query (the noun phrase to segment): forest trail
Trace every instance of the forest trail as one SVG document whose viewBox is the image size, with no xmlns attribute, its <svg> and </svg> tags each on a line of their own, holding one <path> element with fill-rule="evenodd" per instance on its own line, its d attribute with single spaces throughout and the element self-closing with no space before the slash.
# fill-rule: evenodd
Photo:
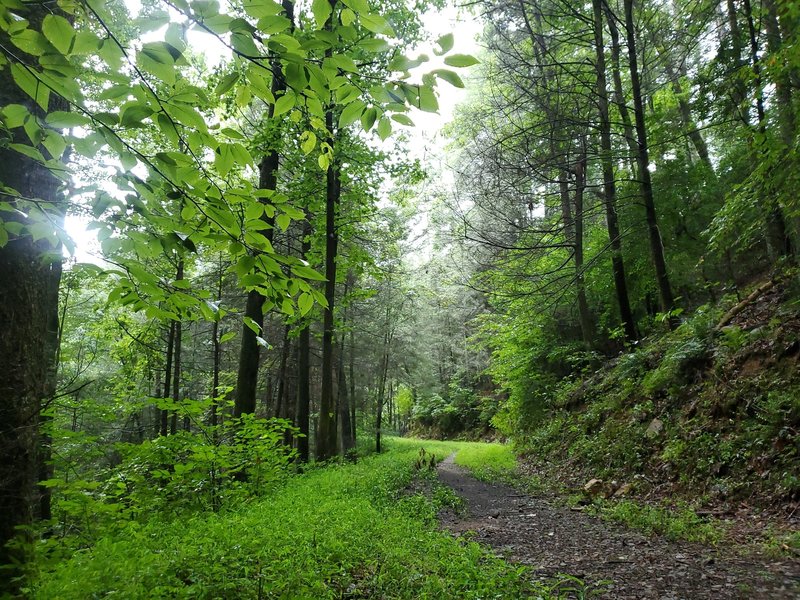
<svg viewBox="0 0 800 600">
<path fill-rule="evenodd" d="M 442 526 L 457 536 L 466 535 L 512 562 L 531 567 L 533 579 L 548 582 L 563 572 L 584 581 L 586 596 L 629 600 L 657 599 L 662 600 L 746 599 L 792 599 L 800 597 L 800 562 L 784 560 L 768 561 L 726 555 L 722 551 L 696 544 L 672 542 L 660 537 L 647 537 L 635 531 L 559 505 L 545 498 L 526 495 L 508 486 L 478 481 L 466 469 L 455 464 L 452 454 L 438 466 L 439 480 L 453 489 L 465 502 L 466 514 L 461 516 L 449 510 L 439 516 Z M 573 585 L 565 580 L 565 588 Z"/>
</svg>

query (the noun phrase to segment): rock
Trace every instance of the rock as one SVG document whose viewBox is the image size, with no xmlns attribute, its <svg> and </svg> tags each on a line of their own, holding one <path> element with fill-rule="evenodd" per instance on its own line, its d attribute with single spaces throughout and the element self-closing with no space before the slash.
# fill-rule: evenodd
<svg viewBox="0 0 800 600">
<path fill-rule="evenodd" d="M 584 485 L 583 490 L 585 493 L 591 496 L 595 496 L 599 494 L 603 491 L 604 484 L 603 480 L 594 478 L 596 479 L 592 479 Z"/>
<path fill-rule="evenodd" d="M 627 496 L 631 493 L 633 486 L 629 483 L 622 484 L 614 493 L 613 497 L 617 498 L 621 498 Z"/>
<path fill-rule="evenodd" d="M 657 418 L 654 418 L 650 423 L 647 428 L 645 432 L 646 437 L 651 438 L 651 439 L 660 436 L 663 431 L 664 427 L 664 422 Z"/>
</svg>

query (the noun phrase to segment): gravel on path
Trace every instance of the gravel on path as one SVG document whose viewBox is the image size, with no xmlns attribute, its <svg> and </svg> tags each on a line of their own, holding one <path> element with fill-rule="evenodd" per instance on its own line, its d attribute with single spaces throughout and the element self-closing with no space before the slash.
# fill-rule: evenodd
<svg viewBox="0 0 800 600">
<path fill-rule="evenodd" d="M 446 510 L 440 516 L 441 526 L 457 536 L 468 536 L 511 562 L 529 566 L 532 580 L 551 583 L 562 573 L 581 579 L 592 597 L 625 600 L 800 599 L 800 561 L 787 559 L 777 560 L 738 557 L 722 548 L 716 549 L 697 544 L 670 541 L 658 536 L 649 537 L 620 525 L 609 523 L 544 498 L 525 495 L 508 486 L 479 481 L 455 463 L 453 454 L 438 465 L 439 480 L 453 489 L 465 502 L 465 515 Z"/>
</svg>

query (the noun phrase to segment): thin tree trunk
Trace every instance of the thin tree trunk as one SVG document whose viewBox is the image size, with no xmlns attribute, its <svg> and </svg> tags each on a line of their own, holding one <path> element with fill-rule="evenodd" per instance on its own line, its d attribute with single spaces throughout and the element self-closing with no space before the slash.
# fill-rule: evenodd
<svg viewBox="0 0 800 600">
<path fill-rule="evenodd" d="M 592 315 L 587 302 L 584 272 L 584 200 L 586 155 L 585 144 L 583 144 L 581 154 L 575 166 L 575 178 L 576 182 L 575 197 L 575 210 L 574 227 L 575 231 L 574 254 L 574 259 L 576 275 L 576 287 L 579 315 L 584 342 L 590 344 L 594 339 L 594 328 Z"/>
<path fill-rule="evenodd" d="M 287 395 L 286 391 L 287 367 L 290 349 L 289 336 L 290 327 L 287 324 L 284 329 L 284 334 L 282 342 L 283 346 L 282 348 L 278 379 L 278 387 L 273 415 L 277 418 L 282 418 L 286 412 L 284 405 L 288 405 Z"/>
<path fill-rule="evenodd" d="M 349 333 L 350 346 L 349 357 L 349 374 L 351 415 L 351 432 L 354 448 L 357 440 L 356 413 L 356 408 L 357 402 L 354 369 L 355 357 L 354 334 L 352 328 Z"/>
<path fill-rule="evenodd" d="M 170 326 L 168 335 L 166 357 L 164 384 L 162 398 L 167 399 L 171 397 L 172 370 L 173 366 L 173 357 L 174 343 L 176 332 L 176 321 L 170 321 Z M 160 434 L 164 436 L 168 435 L 169 419 L 169 410 L 165 408 L 161 410 L 160 419 Z"/>
<path fill-rule="evenodd" d="M 310 457 L 309 449 L 310 423 L 310 404 L 311 400 L 310 389 L 310 334 L 308 321 L 304 321 L 301 325 L 298 341 L 297 398 L 296 419 L 295 424 L 299 431 L 297 442 L 298 460 L 306 464 Z M 301 249 L 302 258 L 307 259 L 310 248 L 310 242 L 311 228 L 307 220 L 303 226 Z"/>
<path fill-rule="evenodd" d="M 602 10 L 602 0 L 592 0 L 594 23 L 595 66 L 597 81 L 597 98 L 598 102 L 602 168 L 604 185 L 603 198 L 612 256 L 612 267 L 618 306 L 626 338 L 630 341 L 637 339 L 637 335 L 629 301 L 622 250 L 621 237 L 616 209 L 616 191 L 611 140 L 611 128 L 609 114 L 603 35 Z"/>
<path fill-rule="evenodd" d="M 638 177 L 636 157 L 637 153 L 637 145 L 634 128 L 631 120 L 625 96 L 622 82 L 620 60 L 621 50 L 619 36 L 619 30 L 616 23 L 616 17 L 604 0 L 604 10 L 609 29 L 611 44 L 611 65 L 615 99 L 623 125 L 623 133 L 630 153 L 628 160 L 634 177 Z"/>
<path fill-rule="evenodd" d="M 627 33 L 628 55 L 634 106 L 634 117 L 637 140 L 637 160 L 642 198 L 645 208 L 651 256 L 654 266 L 659 293 L 662 312 L 669 313 L 674 307 L 674 300 L 669 280 L 662 239 L 658 225 L 649 166 L 649 151 L 638 66 L 635 26 L 633 19 L 633 0 L 624 0 L 625 22 Z"/>
</svg>

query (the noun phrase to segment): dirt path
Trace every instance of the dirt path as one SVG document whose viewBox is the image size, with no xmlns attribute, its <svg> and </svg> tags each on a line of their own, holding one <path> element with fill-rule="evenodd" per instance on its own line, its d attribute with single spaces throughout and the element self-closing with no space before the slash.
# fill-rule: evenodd
<svg viewBox="0 0 800 600">
<path fill-rule="evenodd" d="M 550 581 L 561 572 L 580 578 L 595 593 L 606 589 L 596 597 L 619 599 L 699 600 L 710 599 L 800 599 L 800 561 L 757 561 L 721 555 L 718 551 L 695 544 L 670 542 L 658 537 L 648 537 L 631 530 L 555 504 L 543 498 L 526 496 L 507 486 L 480 482 L 454 463 L 451 456 L 439 465 L 439 480 L 454 490 L 466 502 L 466 515 L 441 514 L 442 526 L 456 535 L 472 535 L 472 539 L 489 547 L 512 562 L 531 566 L 533 579 Z"/>
</svg>

